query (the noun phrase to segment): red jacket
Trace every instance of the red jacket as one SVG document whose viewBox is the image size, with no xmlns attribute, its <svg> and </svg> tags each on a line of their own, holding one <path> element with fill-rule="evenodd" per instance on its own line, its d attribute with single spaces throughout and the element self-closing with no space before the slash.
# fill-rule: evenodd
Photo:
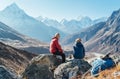
<svg viewBox="0 0 120 79">
<path fill-rule="evenodd" d="M 63 53 L 63 51 L 59 43 L 58 42 L 58 38 L 54 37 L 54 39 L 53 37 L 50 43 L 50 49 L 49 49 L 52 54 L 53 52 L 53 54 L 58 51 L 62 53 Z"/>
</svg>

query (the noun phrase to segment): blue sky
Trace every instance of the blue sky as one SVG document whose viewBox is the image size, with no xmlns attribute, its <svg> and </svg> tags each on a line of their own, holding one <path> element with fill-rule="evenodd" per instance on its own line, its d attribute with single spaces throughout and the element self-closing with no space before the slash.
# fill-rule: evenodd
<svg viewBox="0 0 120 79">
<path fill-rule="evenodd" d="M 114 10 L 118 10 L 120 7 L 120 0 L 0 0 L 0 10 L 2 10 L 7 6 L 13 3 L 13 2 L 15 3 L 21 8 L 28 14 L 31 16 L 36 17 L 41 16 L 50 18 L 55 19 L 60 21 L 61 19 L 65 18 L 69 20 L 71 19 L 75 19 L 80 16 L 88 16 L 93 19 L 94 19 L 107 16 L 107 17 L 111 15 L 111 14 Z"/>
</svg>

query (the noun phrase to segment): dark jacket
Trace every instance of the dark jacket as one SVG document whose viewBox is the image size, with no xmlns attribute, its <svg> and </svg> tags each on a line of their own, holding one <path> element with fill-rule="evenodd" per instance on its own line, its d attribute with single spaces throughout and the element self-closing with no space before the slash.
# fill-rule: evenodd
<svg viewBox="0 0 120 79">
<path fill-rule="evenodd" d="M 81 42 L 77 42 L 75 45 L 74 47 L 73 45 L 74 52 L 73 50 L 73 55 L 75 59 L 83 59 L 85 55 L 85 51 L 84 47 Z"/>
<path fill-rule="evenodd" d="M 63 53 L 63 51 L 59 43 L 57 38 L 55 37 L 53 38 L 52 39 L 50 43 L 50 49 L 49 49 L 52 54 L 53 52 L 53 54 L 57 52 L 57 51 L 61 53 Z"/>
</svg>

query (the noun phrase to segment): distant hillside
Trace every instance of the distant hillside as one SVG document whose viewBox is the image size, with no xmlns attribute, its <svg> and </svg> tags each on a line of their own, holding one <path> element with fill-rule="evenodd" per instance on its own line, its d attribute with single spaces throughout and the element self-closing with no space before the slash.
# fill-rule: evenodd
<svg viewBox="0 0 120 79">
<path fill-rule="evenodd" d="M 4 24 L 5 23 L 0 22 L 0 42 L 2 42 L 9 45 L 14 47 L 17 48 L 26 50 L 33 53 L 39 53 L 37 54 L 44 53 L 48 53 L 49 52 L 48 48 L 48 44 L 37 40 L 31 38 L 27 36 L 23 35 L 19 33 L 15 30 Z"/>
<path fill-rule="evenodd" d="M 82 38 L 82 41 L 83 43 L 87 41 L 93 37 L 98 31 L 104 27 L 105 22 L 101 22 L 92 26 L 82 30 L 79 32 L 68 36 L 62 40 L 62 43 L 65 45 L 73 45 L 73 44 L 75 40 L 75 39 L 80 38 Z"/>
<path fill-rule="evenodd" d="M 6 40 L 4 39 L 8 40 L 6 39 L 16 40 L 24 42 L 25 42 L 27 41 L 23 38 L 26 36 L 24 36 L 11 28 L 1 22 L 0 23 L 0 39 L 2 40 Z"/>
</svg>

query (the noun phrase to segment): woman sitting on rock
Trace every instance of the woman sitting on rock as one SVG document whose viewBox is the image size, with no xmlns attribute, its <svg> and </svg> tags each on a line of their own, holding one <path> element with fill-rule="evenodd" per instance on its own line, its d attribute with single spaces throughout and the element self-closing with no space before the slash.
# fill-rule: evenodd
<svg viewBox="0 0 120 79">
<path fill-rule="evenodd" d="M 76 59 L 83 59 L 85 55 L 85 50 L 83 44 L 81 43 L 81 39 L 79 38 L 78 37 L 75 41 L 75 45 L 73 47 L 74 51 L 73 52 L 73 57 Z"/>
</svg>

